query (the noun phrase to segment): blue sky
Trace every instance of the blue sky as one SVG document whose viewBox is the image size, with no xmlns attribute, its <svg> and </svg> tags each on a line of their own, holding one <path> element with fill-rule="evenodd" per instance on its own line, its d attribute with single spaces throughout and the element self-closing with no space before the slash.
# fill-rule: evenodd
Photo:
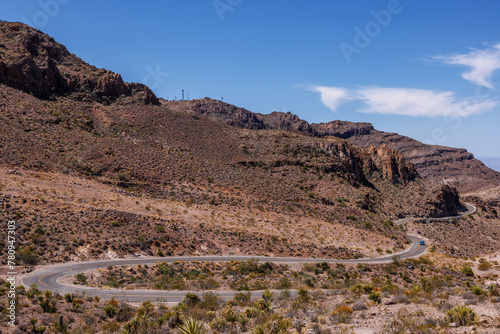
<svg viewBox="0 0 500 334">
<path fill-rule="evenodd" d="M 121 73 L 125 81 L 147 83 L 159 97 L 180 99 L 183 88 L 191 98 L 210 96 L 256 112 L 290 111 L 311 122 L 326 122 L 335 119 L 372 122 L 377 129 L 407 135 L 427 143 L 466 148 L 476 156 L 500 156 L 500 99 L 499 95 L 500 79 L 497 71 L 500 67 L 500 1 L 425 1 L 421 0 L 345 1 L 194 0 L 130 1 L 65 0 L 9 1 L 1 0 L 0 6 L 1 19 L 28 23 L 52 36 L 72 52 L 91 64 Z"/>
</svg>

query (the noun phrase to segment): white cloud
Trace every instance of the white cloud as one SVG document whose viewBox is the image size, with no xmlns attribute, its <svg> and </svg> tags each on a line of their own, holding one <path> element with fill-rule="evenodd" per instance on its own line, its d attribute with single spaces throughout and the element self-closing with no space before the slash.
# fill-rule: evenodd
<svg viewBox="0 0 500 334">
<path fill-rule="evenodd" d="M 453 92 L 448 91 L 442 92 L 429 90 L 406 88 L 376 87 L 370 87 L 351 90 L 339 87 L 334 87 L 314 86 L 310 89 L 321 93 L 321 99 L 324 105 L 335 112 L 340 104 L 348 100 L 356 100 L 361 102 L 365 105 L 357 111 L 361 112 L 411 116 L 420 116 L 431 117 L 442 116 L 457 117 L 471 115 L 489 111 L 497 105 L 498 101 L 491 99 L 486 100 L 470 99 L 458 99 Z"/>
<path fill-rule="evenodd" d="M 350 98 L 347 89 L 338 87 L 313 86 L 310 86 L 309 90 L 321 93 L 321 100 L 324 105 L 334 112 L 337 110 L 338 106 Z"/>
<path fill-rule="evenodd" d="M 438 92 L 429 90 L 405 88 L 392 88 L 377 87 L 373 88 L 366 88 L 360 89 L 356 92 L 357 98 L 365 103 L 366 107 L 360 110 L 363 112 L 389 114 L 412 116 L 426 116 L 430 117 L 441 116 L 459 117 L 484 112 L 492 109 L 497 103 L 496 101 L 488 100 L 457 99 L 453 92 Z"/>
<path fill-rule="evenodd" d="M 433 59 L 438 60 L 451 65 L 460 65 L 470 67 L 470 71 L 462 73 L 463 78 L 475 84 L 489 88 L 494 88 L 491 81 L 493 73 L 500 68 L 500 43 L 484 50 L 472 50 L 471 52 L 463 54 L 456 54 L 449 56 L 443 56 L 441 55 L 432 57 Z"/>
</svg>

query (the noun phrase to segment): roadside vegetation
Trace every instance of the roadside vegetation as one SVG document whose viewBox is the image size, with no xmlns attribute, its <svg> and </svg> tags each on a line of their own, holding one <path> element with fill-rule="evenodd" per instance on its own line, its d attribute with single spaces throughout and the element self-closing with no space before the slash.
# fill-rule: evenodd
<svg viewBox="0 0 500 334">
<path fill-rule="evenodd" d="M 110 287 L 139 287 L 147 276 L 152 278 L 146 283 L 158 288 L 177 289 L 196 289 L 198 293 L 186 293 L 183 302 L 174 306 L 167 304 L 168 300 L 159 300 L 135 306 L 116 300 L 102 300 L 79 294 L 58 295 L 49 291 L 42 292 L 36 286 L 26 289 L 19 287 L 19 325 L 15 333 L 96 333 L 236 333 L 352 333 L 352 326 L 375 325 L 380 329 L 379 333 L 439 333 L 443 329 L 469 330 L 473 325 L 476 329 L 500 327 L 500 317 L 482 311 L 500 308 L 500 287 L 493 285 L 486 286 L 485 281 L 495 276 L 470 276 L 453 266 L 438 266 L 428 257 L 379 265 L 305 264 L 293 268 L 283 265 L 255 261 L 229 262 L 158 263 L 152 266 L 116 267 L 101 270 Z M 235 290 L 232 300 L 224 300 L 215 292 L 206 288 Z M 75 283 L 92 285 L 91 275 L 79 274 L 75 276 Z M 7 282 L 2 282 L 2 291 L 5 295 Z M 7 305 L 2 305 L 3 315 Z"/>
</svg>

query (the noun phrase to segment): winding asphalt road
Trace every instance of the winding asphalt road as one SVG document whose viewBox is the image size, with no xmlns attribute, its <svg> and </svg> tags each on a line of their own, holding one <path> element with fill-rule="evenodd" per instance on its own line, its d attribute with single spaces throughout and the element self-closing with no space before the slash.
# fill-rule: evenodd
<svg viewBox="0 0 500 334">
<path fill-rule="evenodd" d="M 150 265 L 160 262 L 169 262 L 182 261 L 186 262 L 195 261 L 244 261 L 255 259 L 263 262 L 282 263 L 354 263 L 377 264 L 391 262 L 394 255 L 398 255 L 401 259 L 417 257 L 425 253 L 427 246 L 419 244 L 423 239 L 415 235 L 409 235 L 412 243 L 408 249 L 400 253 L 376 258 L 370 258 L 346 260 L 311 258 L 279 257 L 225 255 L 221 256 L 184 256 L 162 257 L 146 257 L 70 263 L 52 266 L 31 273 L 22 279 L 21 283 L 28 289 L 32 284 L 37 284 L 40 290 L 51 290 L 62 295 L 69 293 L 83 293 L 87 296 L 98 296 L 103 299 L 109 299 L 113 298 L 133 303 L 139 303 L 147 300 L 174 303 L 180 302 L 189 291 L 141 290 L 104 289 L 87 287 L 78 285 L 69 285 L 60 283 L 61 278 L 90 270 L 111 266 Z M 474 205 L 466 204 L 467 208 L 466 212 L 456 216 L 439 218 L 441 220 L 447 220 L 461 217 L 476 212 Z M 226 300 L 233 298 L 235 291 L 213 291 Z M 417 220 L 422 218 L 403 218 L 394 223 L 399 225 L 412 220 Z M 257 298 L 262 295 L 262 291 L 252 291 L 252 297 Z"/>
</svg>

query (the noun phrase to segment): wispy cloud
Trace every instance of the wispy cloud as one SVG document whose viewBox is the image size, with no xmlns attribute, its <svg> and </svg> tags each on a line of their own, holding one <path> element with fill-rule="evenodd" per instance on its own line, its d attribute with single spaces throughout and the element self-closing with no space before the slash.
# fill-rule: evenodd
<svg viewBox="0 0 500 334">
<path fill-rule="evenodd" d="M 343 103 L 349 100 L 355 100 L 363 103 L 363 106 L 356 111 L 368 113 L 377 113 L 394 115 L 417 116 L 431 117 L 442 116 L 457 117 L 471 115 L 489 111 L 497 105 L 498 101 L 492 99 L 484 100 L 473 99 L 469 98 L 465 99 L 460 99 L 456 97 L 455 93 L 448 91 L 442 92 L 429 90 L 408 88 L 376 87 L 367 87 L 351 90 L 345 88 L 339 87 L 311 86 L 310 90 L 321 93 L 321 100 L 325 106 L 334 111 Z"/>
<path fill-rule="evenodd" d="M 350 99 L 349 94 L 347 89 L 339 87 L 314 86 L 309 86 L 309 90 L 320 93 L 322 103 L 331 110 L 335 112 L 338 106 L 343 103 L 347 100 Z"/>
<path fill-rule="evenodd" d="M 468 53 L 462 54 L 455 54 L 447 56 L 439 55 L 431 58 L 451 65 L 457 65 L 470 67 L 469 71 L 462 73 L 462 77 L 466 80 L 478 85 L 493 89 L 492 78 L 493 73 L 499 69 L 500 69 L 500 43 L 483 50 L 477 50 L 475 49 Z"/>
<path fill-rule="evenodd" d="M 405 88 L 392 88 L 376 87 L 374 88 L 364 88 L 357 91 L 357 98 L 365 103 L 366 107 L 359 110 L 362 112 L 414 116 L 425 116 L 429 117 L 442 116 L 459 117 L 484 112 L 492 109 L 498 102 L 491 100 L 480 101 L 471 99 L 458 99 L 452 91 L 441 92 L 429 90 Z"/>
</svg>

